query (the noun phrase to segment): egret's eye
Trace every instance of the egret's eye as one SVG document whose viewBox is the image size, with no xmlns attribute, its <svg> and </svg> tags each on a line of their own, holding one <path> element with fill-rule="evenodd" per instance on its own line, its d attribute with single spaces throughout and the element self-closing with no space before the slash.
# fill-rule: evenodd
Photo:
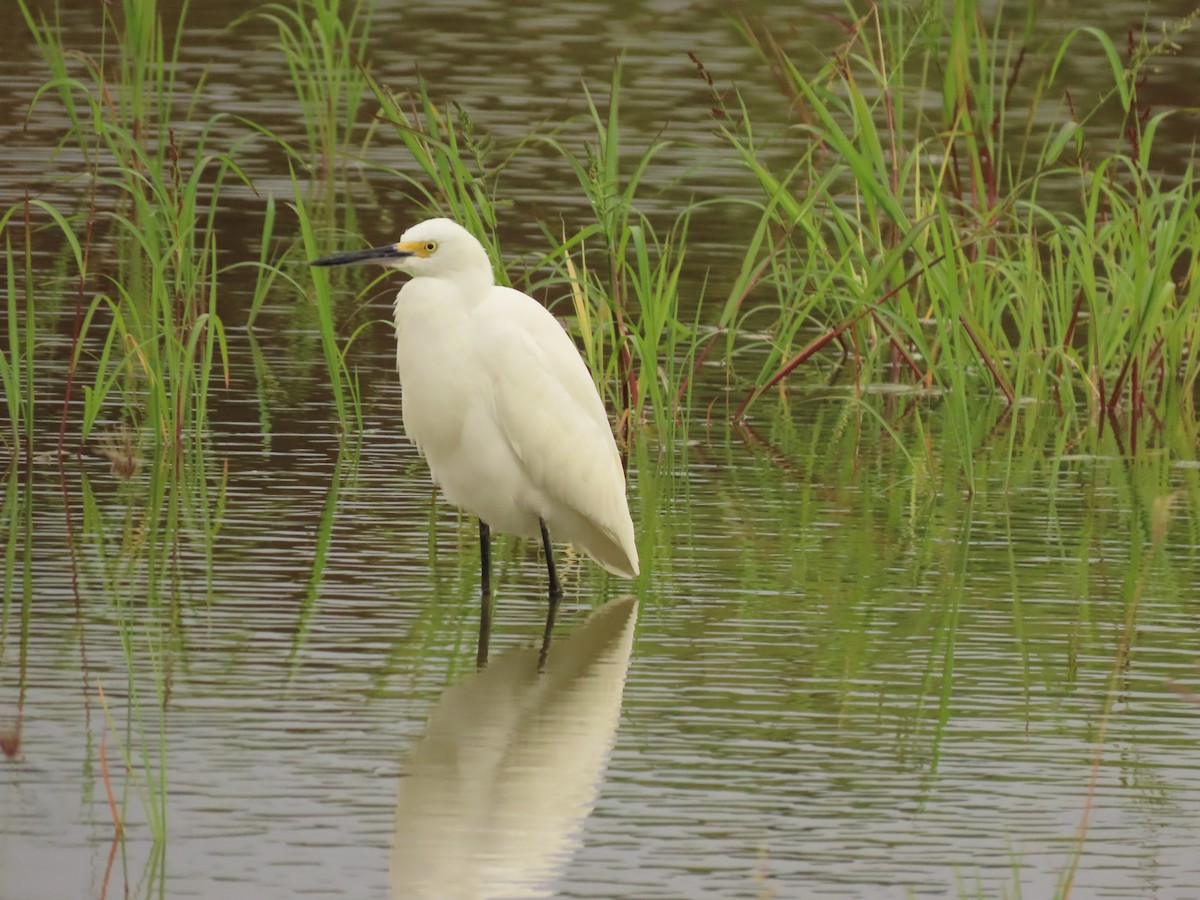
<svg viewBox="0 0 1200 900">
<path fill-rule="evenodd" d="M 424 250 L 428 253 L 432 253 L 436 250 L 438 246 L 437 242 L 433 241 L 429 241 L 424 244 Z"/>
</svg>

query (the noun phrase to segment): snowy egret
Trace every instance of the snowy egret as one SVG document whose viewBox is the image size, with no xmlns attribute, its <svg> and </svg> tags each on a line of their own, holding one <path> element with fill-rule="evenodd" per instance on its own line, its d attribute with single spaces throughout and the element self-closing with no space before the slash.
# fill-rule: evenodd
<svg viewBox="0 0 1200 900">
<path fill-rule="evenodd" d="M 412 275 L 397 295 L 394 308 L 404 431 L 427 461 L 433 479 L 448 500 L 479 519 L 482 579 L 481 629 L 490 614 L 490 531 L 541 539 L 546 557 L 552 613 L 561 595 L 549 534 L 578 546 L 607 571 L 629 579 L 640 572 L 633 528 L 626 498 L 624 473 L 604 404 L 577 349 L 555 317 L 536 300 L 516 290 L 496 285 L 486 249 L 464 228 L 447 218 L 433 218 L 409 228 L 397 243 L 313 260 L 315 267 L 374 262 Z"/>
</svg>

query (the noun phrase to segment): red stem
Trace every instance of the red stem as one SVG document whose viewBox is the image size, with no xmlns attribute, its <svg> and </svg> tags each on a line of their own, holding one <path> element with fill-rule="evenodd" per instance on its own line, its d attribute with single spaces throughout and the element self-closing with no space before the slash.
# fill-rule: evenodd
<svg viewBox="0 0 1200 900">
<path fill-rule="evenodd" d="M 852 316 L 833 329 L 815 339 L 780 369 L 767 384 L 751 390 L 743 400 L 733 417 L 734 422 L 744 421 L 744 414 L 749 405 L 766 391 L 773 387 L 800 365 L 867 315 L 873 315 L 875 310 L 891 299 L 901 290 L 910 285 L 929 269 L 946 258 L 946 254 L 942 254 L 925 267 L 915 272 L 890 290 L 868 308 Z"/>
<path fill-rule="evenodd" d="M 983 349 L 977 337 L 965 318 L 960 316 L 960 322 L 987 367 L 993 376 L 994 381 L 1004 394 L 1010 407 L 1015 401 L 1013 390 L 1002 378 L 993 361 Z"/>
</svg>

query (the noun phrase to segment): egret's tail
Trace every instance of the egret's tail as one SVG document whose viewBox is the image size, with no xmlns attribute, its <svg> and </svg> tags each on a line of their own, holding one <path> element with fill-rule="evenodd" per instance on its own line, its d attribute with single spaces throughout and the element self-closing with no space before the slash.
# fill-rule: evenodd
<svg viewBox="0 0 1200 900">
<path fill-rule="evenodd" d="M 630 578 L 638 576 L 640 571 L 638 554 L 634 539 L 634 533 L 631 520 L 626 518 L 619 536 L 586 520 L 581 520 L 584 527 L 573 534 L 569 539 L 588 554 L 596 563 L 609 572 L 619 577 Z"/>
</svg>

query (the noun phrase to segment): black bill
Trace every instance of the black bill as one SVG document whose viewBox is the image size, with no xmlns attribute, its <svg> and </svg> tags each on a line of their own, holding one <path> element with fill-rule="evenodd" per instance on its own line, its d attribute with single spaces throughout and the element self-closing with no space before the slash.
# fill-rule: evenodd
<svg viewBox="0 0 1200 900">
<path fill-rule="evenodd" d="M 310 261 L 308 265 L 324 267 L 353 264 L 370 263 L 380 263 L 386 265 L 389 261 L 406 258 L 413 255 L 410 251 L 402 250 L 395 244 L 379 247 L 330 255 Z"/>
</svg>

